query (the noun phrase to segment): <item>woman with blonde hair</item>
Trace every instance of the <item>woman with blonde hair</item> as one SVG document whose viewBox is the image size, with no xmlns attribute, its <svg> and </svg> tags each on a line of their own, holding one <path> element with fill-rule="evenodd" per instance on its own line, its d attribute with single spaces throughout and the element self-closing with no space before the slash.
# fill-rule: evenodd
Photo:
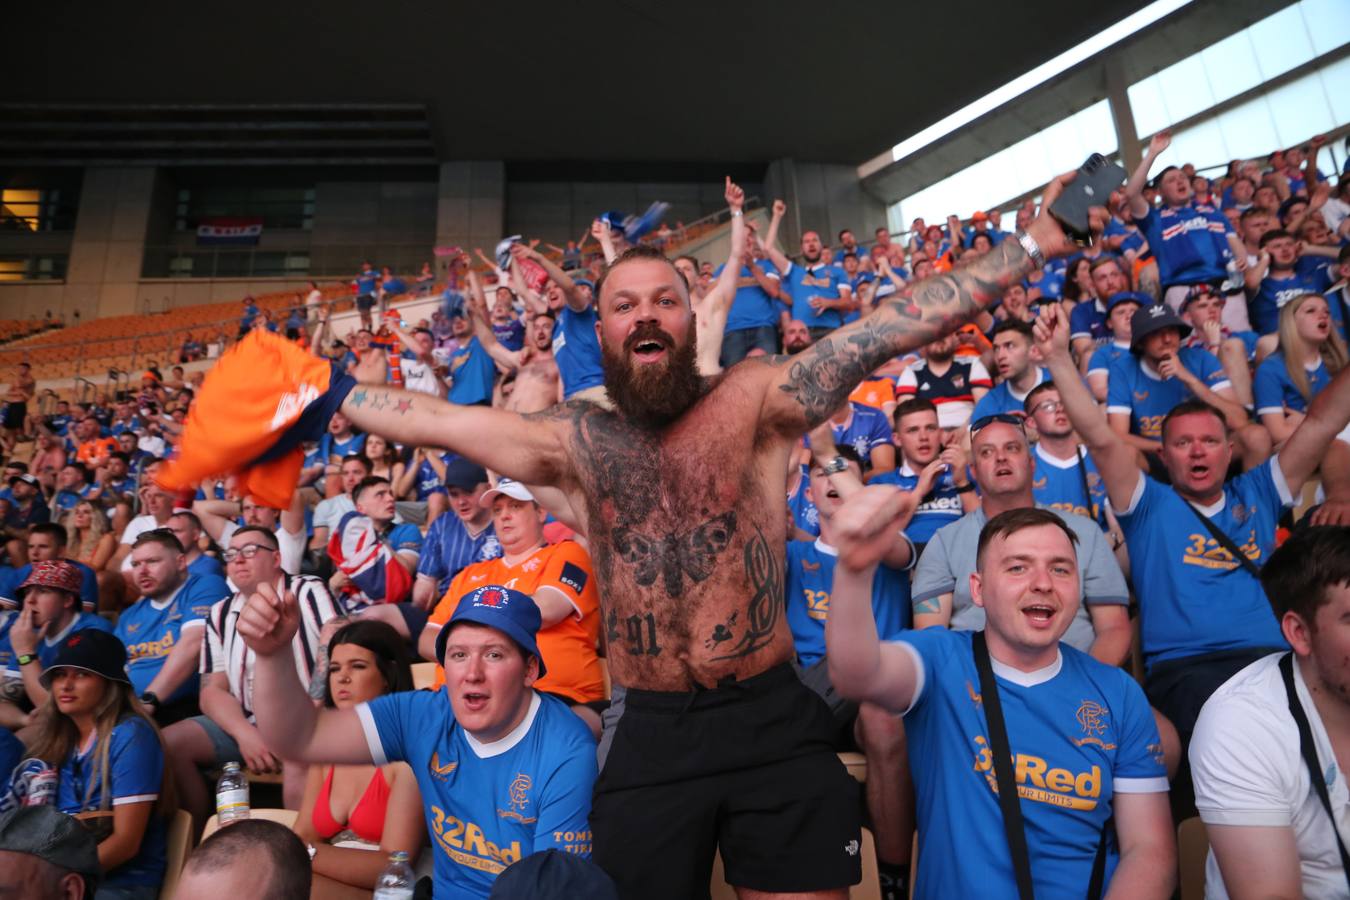
<svg viewBox="0 0 1350 900">
<path fill-rule="evenodd" d="M 176 807 L 159 731 L 137 700 L 125 670 L 127 651 L 119 639 L 109 632 L 85 628 L 68 636 L 39 680 L 48 694 L 35 717 L 35 733 L 28 746 L 28 756 L 41 759 L 59 773 L 55 808 L 82 821 L 96 838 L 99 861 L 106 874 L 94 900 L 152 900 L 158 896 L 165 875 L 167 821 Z"/>
<path fill-rule="evenodd" d="M 1261 422 L 1270 432 L 1278 450 L 1302 421 L 1311 400 L 1347 363 L 1347 347 L 1333 326 L 1327 301 L 1322 295 L 1309 293 L 1290 300 L 1280 309 L 1278 329 L 1279 348 L 1258 366 L 1253 382 L 1256 410 Z"/>
<path fill-rule="evenodd" d="M 116 548 L 116 539 L 111 531 L 105 514 L 88 500 L 81 500 L 67 513 L 62 522 L 67 534 L 67 553 L 69 557 L 87 565 L 96 572 L 103 571 Z"/>
</svg>

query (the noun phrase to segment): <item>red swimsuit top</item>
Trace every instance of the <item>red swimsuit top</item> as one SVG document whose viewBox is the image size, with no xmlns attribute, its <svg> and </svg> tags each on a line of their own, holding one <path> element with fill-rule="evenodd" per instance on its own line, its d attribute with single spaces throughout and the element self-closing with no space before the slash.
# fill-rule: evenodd
<svg viewBox="0 0 1350 900">
<path fill-rule="evenodd" d="M 321 839 L 329 840 L 344 829 L 349 829 L 362 840 L 376 844 L 380 844 L 390 793 L 389 789 L 381 770 L 377 768 L 365 791 L 351 812 L 346 823 L 337 822 L 331 813 L 330 796 L 334 768 L 330 766 L 313 810 L 312 824 Z"/>
</svg>

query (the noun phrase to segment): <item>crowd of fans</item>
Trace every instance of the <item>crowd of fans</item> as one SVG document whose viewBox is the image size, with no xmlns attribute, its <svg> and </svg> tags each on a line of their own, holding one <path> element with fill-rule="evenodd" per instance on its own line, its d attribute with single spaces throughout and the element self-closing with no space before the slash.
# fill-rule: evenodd
<svg viewBox="0 0 1350 900">
<path fill-rule="evenodd" d="M 1025 529 L 1060 529 L 1073 564 L 1052 566 L 1046 578 L 1073 578 L 1063 653 L 1038 674 L 999 672 L 1005 698 L 1038 893 L 1082 887 L 1069 860 L 1109 846 L 1107 871 L 1148 850 L 1171 884 L 1172 841 L 1121 799 L 1169 793 L 1174 817 L 1199 814 L 1211 828 L 1210 895 L 1250 896 L 1247 886 L 1280 884 L 1316 896 L 1342 895 L 1344 780 L 1332 754 L 1350 750 L 1340 630 L 1350 609 L 1350 358 L 1350 177 L 1330 181 L 1316 167 L 1321 138 L 1207 179 L 1188 166 L 1158 166 L 1170 140 L 1163 133 L 1108 205 L 1109 223 L 1076 254 L 1043 261 L 967 325 L 866 375 L 846 403 L 801 440 L 783 475 L 789 525 L 781 596 L 802 679 L 834 713 L 836 748 L 866 754 L 865 804 L 886 896 L 904 896 L 917 810 L 920 839 L 919 896 L 953 896 L 974 877 L 989 896 L 1013 896 L 1011 869 L 972 861 L 962 848 L 1002 843 L 1001 827 L 971 839 L 944 789 L 971 760 L 932 705 L 975 698 L 976 670 L 953 682 L 945 633 L 1038 627 L 1058 609 L 1023 608 L 1029 624 L 995 621 L 990 544 Z M 104 898 L 156 897 L 164 878 L 166 817 L 181 807 L 201 830 L 212 810 L 212 780 L 227 761 L 277 776 L 311 863 L 313 897 L 368 897 L 391 852 L 408 852 L 442 897 L 488 896 L 498 873 L 541 850 L 590 855 L 590 796 L 612 696 L 603 657 L 614 645 L 654 646 L 651 617 L 603 615 L 590 548 L 562 491 L 501 478 L 433 444 L 398 444 L 334 413 L 321 440 L 308 444 L 287 507 L 269 506 L 233 476 L 174 493 L 155 479 L 176 446 L 204 374 L 149 367 L 136 391 L 60 403 L 45 417 L 31 407 L 36 385 L 20 366 L 4 411 L 0 646 L 0 811 L 23 805 L 42 766 L 58 773 L 54 807 L 83 821 L 97 840 L 97 864 L 68 865 Z M 607 405 L 595 285 L 628 245 L 622 229 L 598 219 L 590 232 L 601 255 L 517 240 L 500 256 L 455 254 L 437 311 L 411 324 L 385 299 L 433 290 L 429 265 L 411 283 L 367 261 L 354 281 L 359 326 L 340 336 L 316 286 L 279 332 L 358 380 L 531 415 L 572 399 Z M 809 230 L 791 256 L 777 238 L 786 208 L 776 201 L 762 230 L 744 220 L 742 191 L 727 180 L 732 243 L 728 260 L 675 259 L 696 316 L 698 373 L 711 379 L 749 357 L 800 354 L 831 332 L 909 295 L 915 282 L 991 253 L 1037 217 L 1032 201 L 1014 211 L 1012 231 L 994 209 L 934 225 L 916 218 L 904 242 L 880 228 L 866 247 L 847 229 L 831 245 Z M 1116 723 L 1067 692 L 1076 758 L 1018 736 L 1061 726 L 1029 688 L 1064 671 L 1101 684 L 1086 658 L 1139 675 L 1109 687 Z M 1311 780 L 1286 725 L 1277 653 L 1292 646 L 1322 768 Z M 239 630 L 255 595 L 294 611 L 288 653 L 265 653 Z M 258 714 L 301 709 L 294 739 L 268 741 Z M 247 300 L 238 336 L 279 327 Z M 412 663 L 433 664 L 427 685 L 450 695 L 413 689 Z M 913 501 L 894 509 L 878 505 L 876 484 Z M 1325 776 L 1335 815 L 1327 820 L 1313 788 Z M 1285 550 L 1296 504 L 1311 508 Z M 1114 781 L 1117 839 L 1106 824 Z"/>
</svg>

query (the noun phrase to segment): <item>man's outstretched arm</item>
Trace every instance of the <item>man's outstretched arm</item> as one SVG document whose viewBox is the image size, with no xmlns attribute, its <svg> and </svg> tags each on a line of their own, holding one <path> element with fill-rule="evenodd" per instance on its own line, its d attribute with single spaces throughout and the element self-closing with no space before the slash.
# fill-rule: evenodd
<svg viewBox="0 0 1350 900">
<path fill-rule="evenodd" d="M 557 484 L 567 470 L 566 430 L 569 426 L 562 417 L 525 418 L 520 414 L 490 407 L 455 405 L 424 393 L 394 389 L 382 384 L 357 384 L 342 403 L 341 410 L 360 430 L 377 434 L 406 445 L 444 447 L 512 479 L 526 483 Z"/>
<path fill-rule="evenodd" d="M 775 362 L 777 373 L 764 404 L 764 412 L 781 431 L 795 435 L 811 429 L 837 410 L 860 381 L 884 362 L 953 331 L 1002 295 L 1008 285 L 1020 280 L 1035 267 L 1033 261 L 1017 239 L 1001 241 L 992 250 L 948 272 L 916 283 L 908 297 L 890 296 L 879 304 L 874 313 L 831 333 L 799 355 Z M 1072 248 L 1060 225 L 1047 212 L 1076 172 L 1058 177 L 1045 189 L 1041 215 L 1031 223 L 1028 233 L 1046 257 L 1063 254 Z M 1103 217 L 1105 210 L 1094 211 Z"/>
</svg>

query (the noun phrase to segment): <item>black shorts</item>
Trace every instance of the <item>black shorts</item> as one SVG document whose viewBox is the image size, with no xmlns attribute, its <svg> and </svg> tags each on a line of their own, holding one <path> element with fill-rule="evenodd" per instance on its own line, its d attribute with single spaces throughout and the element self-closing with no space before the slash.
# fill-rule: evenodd
<svg viewBox="0 0 1350 900">
<path fill-rule="evenodd" d="M 860 792 L 832 749 L 835 721 L 820 698 L 802 685 L 791 666 L 781 665 L 750 679 L 688 694 L 627 690 L 595 790 L 591 816 L 594 860 L 616 881 L 622 897 L 643 900 L 707 898 L 714 852 L 720 847 L 728 884 L 770 892 L 804 892 L 842 888 L 860 882 Z"/>
<path fill-rule="evenodd" d="M 363 294 L 356 297 L 355 305 L 357 309 L 363 311 L 371 310 L 375 306 L 376 300 L 375 296 L 371 294 Z"/>
</svg>

